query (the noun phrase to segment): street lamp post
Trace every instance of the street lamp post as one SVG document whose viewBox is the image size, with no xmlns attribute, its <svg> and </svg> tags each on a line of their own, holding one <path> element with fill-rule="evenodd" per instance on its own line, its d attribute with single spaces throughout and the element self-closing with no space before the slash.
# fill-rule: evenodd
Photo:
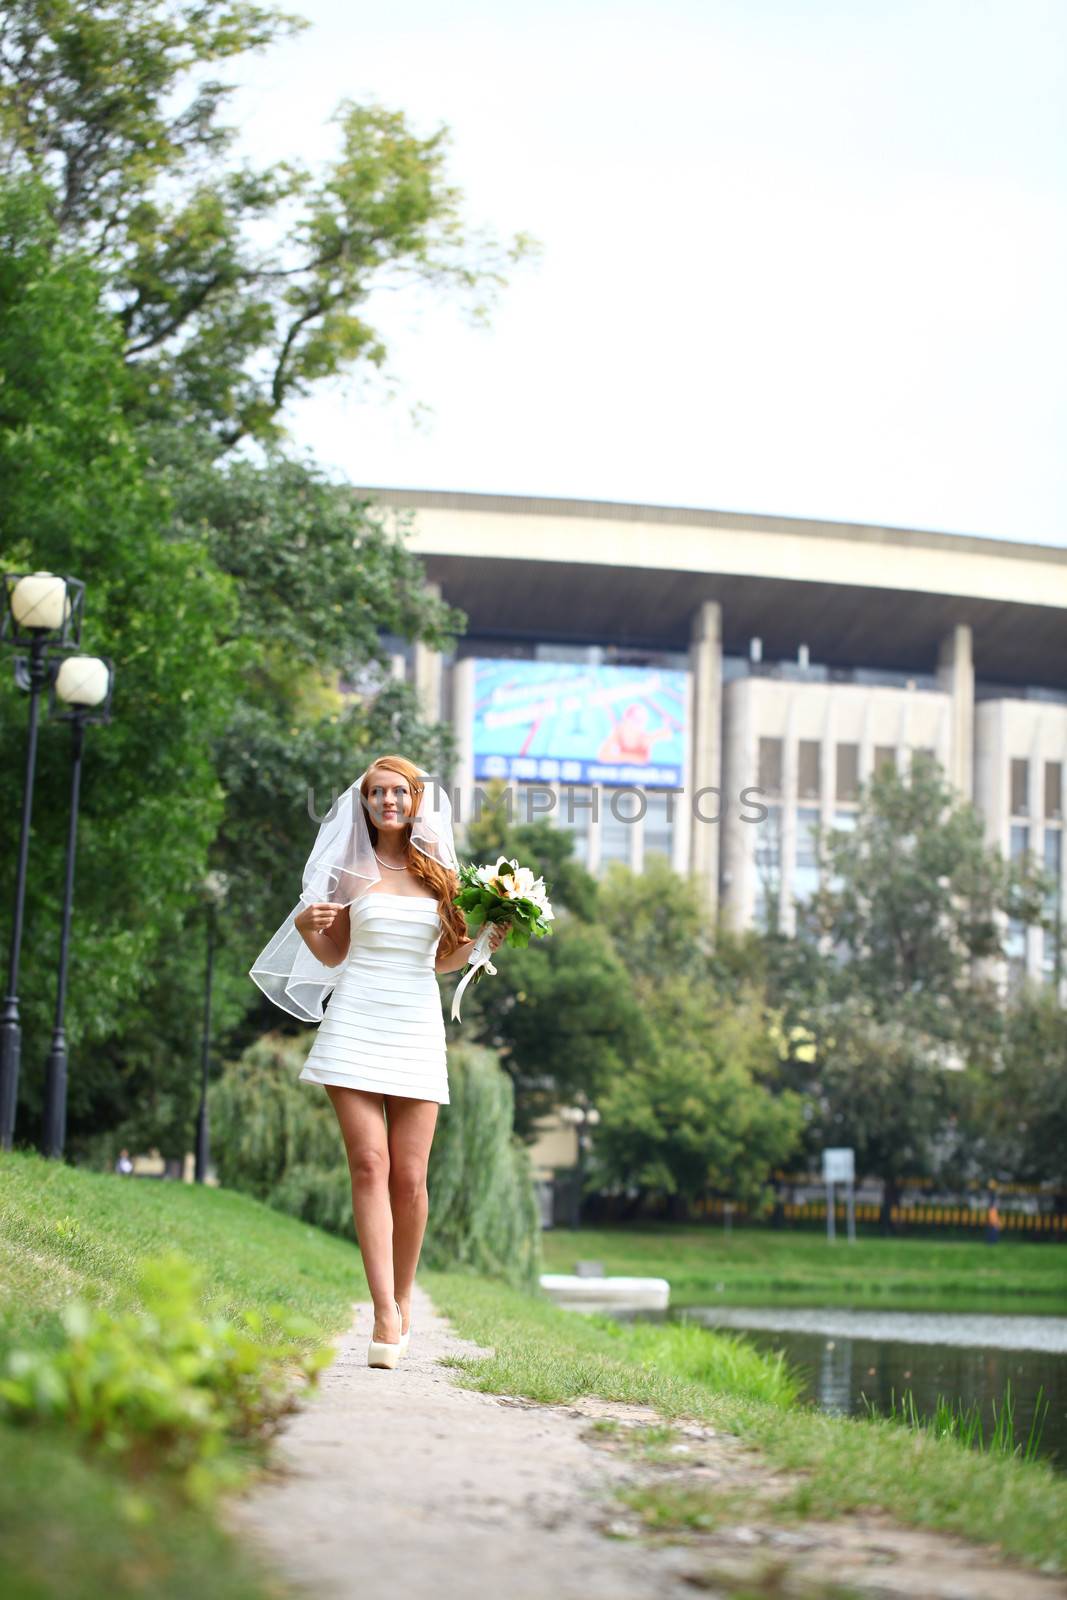
<svg viewBox="0 0 1067 1600">
<path fill-rule="evenodd" d="M 195 1181 L 202 1184 L 206 1181 L 209 1159 L 208 1089 L 211 1041 L 211 1017 L 213 966 L 218 910 L 224 903 L 229 886 L 229 880 L 223 872 L 211 871 L 204 878 L 201 890 L 207 913 L 207 945 L 201 1074 L 201 1090 L 197 1124 L 195 1156 Z"/>
<path fill-rule="evenodd" d="M 18 984 L 41 691 L 54 681 L 59 665 L 55 652 L 65 653 L 79 645 L 85 586 L 75 579 L 44 572 L 4 575 L 6 605 L 0 624 L 0 638 L 30 653 L 14 659 L 16 685 L 30 695 L 29 716 L 21 824 L 7 989 L 0 1025 L 0 1149 L 11 1150 L 15 1128 L 21 1048 Z"/>
<path fill-rule="evenodd" d="M 592 1142 L 586 1131 L 587 1126 L 595 1126 L 600 1120 L 599 1110 L 589 1104 L 584 1094 L 579 1096 L 577 1104 L 560 1108 L 560 1115 L 563 1121 L 575 1127 L 576 1135 L 576 1162 L 575 1177 L 571 1197 L 571 1229 L 580 1228 L 585 1166 L 585 1155 Z"/>
<path fill-rule="evenodd" d="M 40 1153 L 49 1158 L 62 1158 L 65 1149 L 67 1098 L 67 1048 L 64 1021 L 82 757 L 86 724 L 109 722 L 114 675 L 113 663 L 96 657 L 70 656 L 61 663 L 53 684 L 50 720 L 70 723 L 72 736 L 72 773 L 55 1018 L 51 1049 L 47 1064 Z M 64 712 L 56 712 L 57 701 L 71 708 Z"/>
</svg>

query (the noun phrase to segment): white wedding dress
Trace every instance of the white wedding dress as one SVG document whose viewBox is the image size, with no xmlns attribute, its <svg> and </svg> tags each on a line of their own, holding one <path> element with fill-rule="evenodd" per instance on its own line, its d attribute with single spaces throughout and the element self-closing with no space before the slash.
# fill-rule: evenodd
<svg viewBox="0 0 1067 1600">
<path fill-rule="evenodd" d="M 435 898 L 368 890 L 349 906 L 351 939 L 349 950 L 298 1080 L 449 1103 L 444 1020 L 434 960 L 443 927 Z"/>
</svg>

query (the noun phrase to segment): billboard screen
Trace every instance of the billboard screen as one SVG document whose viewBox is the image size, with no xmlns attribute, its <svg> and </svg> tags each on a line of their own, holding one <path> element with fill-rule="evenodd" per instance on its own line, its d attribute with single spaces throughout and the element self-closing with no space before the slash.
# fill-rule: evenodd
<svg viewBox="0 0 1067 1600">
<path fill-rule="evenodd" d="M 474 664 L 473 756 L 475 778 L 613 785 L 634 784 L 650 787 L 681 786 L 683 779 L 686 726 L 686 671 L 624 666 L 603 666 L 477 657 Z"/>
</svg>

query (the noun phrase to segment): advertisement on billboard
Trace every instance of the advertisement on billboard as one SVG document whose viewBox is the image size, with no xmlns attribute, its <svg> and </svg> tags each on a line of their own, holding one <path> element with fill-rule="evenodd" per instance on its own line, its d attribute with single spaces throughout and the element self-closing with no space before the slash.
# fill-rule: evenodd
<svg viewBox="0 0 1067 1600">
<path fill-rule="evenodd" d="M 475 778 L 655 787 L 682 786 L 686 730 L 686 673 L 680 670 L 623 666 L 602 666 L 478 657 L 474 665 L 473 757 Z"/>
</svg>

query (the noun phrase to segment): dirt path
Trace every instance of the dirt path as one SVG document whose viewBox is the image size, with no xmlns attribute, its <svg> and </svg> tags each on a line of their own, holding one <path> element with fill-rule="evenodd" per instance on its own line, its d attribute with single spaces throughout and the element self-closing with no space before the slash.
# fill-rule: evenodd
<svg viewBox="0 0 1067 1600">
<path fill-rule="evenodd" d="M 226 1505 L 222 1518 L 291 1588 L 329 1600 L 379 1595 L 394 1600 L 465 1600 L 473 1594 L 509 1600 L 665 1600 L 678 1596 L 747 1594 L 812 1599 L 839 1591 L 889 1600 L 1067 1600 L 1067 1582 L 999 1562 L 995 1551 L 934 1533 L 903 1529 L 877 1515 L 782 1527 L 759 1517 L 760 1502 L 790 1485 L 741 1440 L 697 1422 L 675 1424 L 681 1439 L 654 1465 L 625 1447 L 628 1429 L 659 1420 L 653 1412 L 589 1398 L 568 1406 L 549 1406 L 462 1389 L 439 1357 L 492 1353 L 458 1337 L 416 1286 L 409 1352 L 394 1371 L 367 1368 L 370 1303 L 356 1303 L 353 1326 L 335 1342 L 339 1353 L 302 1410 L 288 1418 L 274 1449 L 277 1470 Z M 612 1491 L 666 1480 L 740 1494 L 747 1513 L 717 1532 L 654 1541 Z M 596 1431 L 596 1419 L 614 1419 L 620 1426 L 612 1435 Z"/>
</svg>

